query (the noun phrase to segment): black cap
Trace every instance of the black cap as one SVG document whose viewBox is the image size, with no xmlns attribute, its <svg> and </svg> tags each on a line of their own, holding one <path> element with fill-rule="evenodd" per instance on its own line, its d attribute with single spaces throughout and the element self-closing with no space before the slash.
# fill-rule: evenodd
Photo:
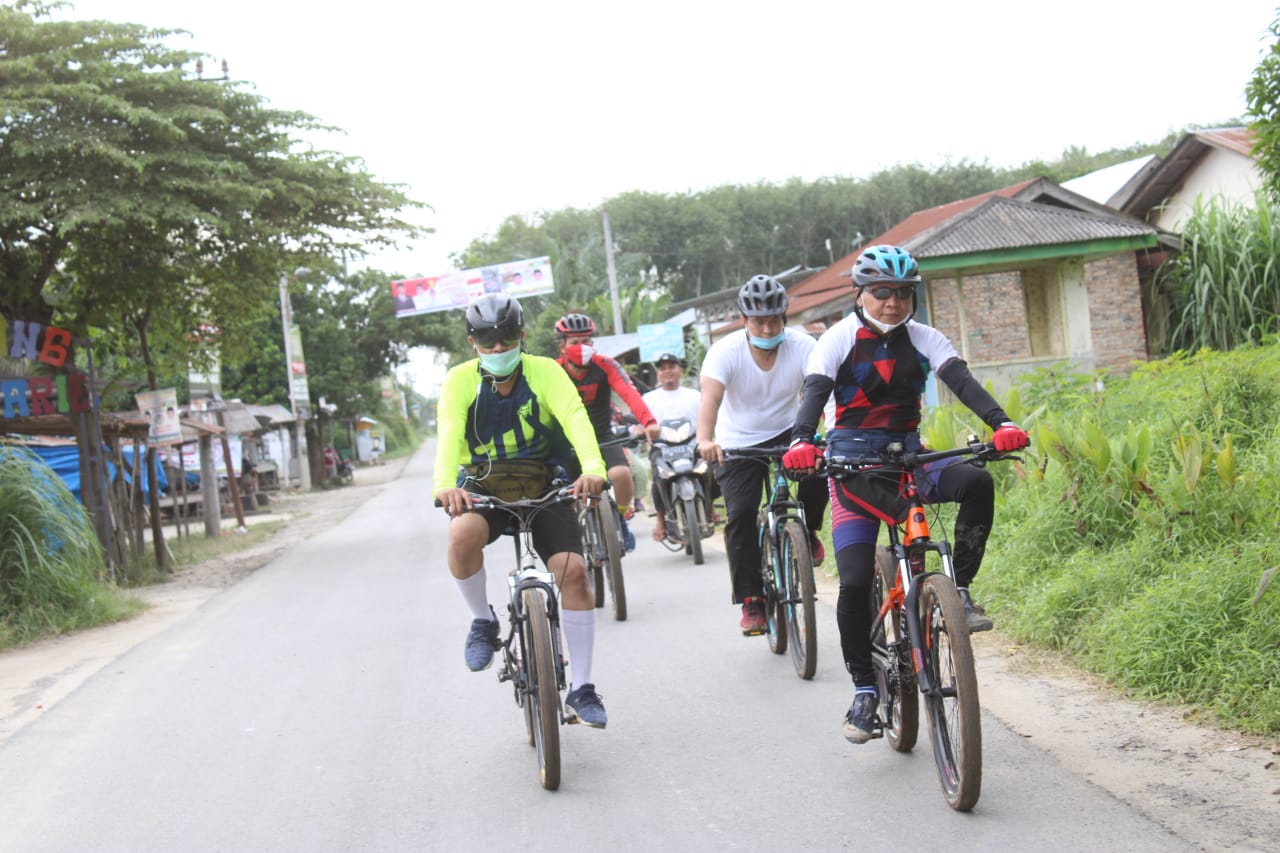
<svg viewBox="0 0 1280 853">
<path fill-rule="evenodd" d="M 685 360 L 674 353 L 669 352 L 665 352 L 658 357 L 654 362 L 655 366 L 663 364 L 665 362 L 674 362 L 679 364 L 683 367 L 686 366 Z"/>
</svg>

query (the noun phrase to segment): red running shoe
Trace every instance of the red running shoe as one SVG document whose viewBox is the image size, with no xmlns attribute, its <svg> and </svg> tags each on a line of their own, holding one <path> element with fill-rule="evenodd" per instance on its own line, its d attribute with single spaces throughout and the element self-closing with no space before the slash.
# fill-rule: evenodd
<svg viewBox="0 0 1280 853">
<path fill-rule="evenodd" d="M 823 562 L 825 558 L 825 550 L 823 545 L 816 532 L 810 531 L 810 547 L 813 566 L 820 566 Z"/>
<path fill-rule="evenodd" d="M 767 629 L 764 598 L 756 596 L 745 597 L 742 607 L 742 615 L 740 626 L 744 636 L 753 636 L 765 633 Z"/>
</svg>

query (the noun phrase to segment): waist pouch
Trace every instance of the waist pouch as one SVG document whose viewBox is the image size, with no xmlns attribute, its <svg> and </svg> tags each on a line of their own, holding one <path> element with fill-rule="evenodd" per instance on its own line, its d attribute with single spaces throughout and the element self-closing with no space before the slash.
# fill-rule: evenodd
<svg viewBox="0 0 1280 853">
<path fill-rule="evenodd" d="M 536 460 L 515 459 L 511 460 L 494 460 L 490 463 L 467 466 L 463 466 L 464 475 L 459 476 L 459 487 L 490 495 L 504 501 L 510 501 L 539 497 L 548 491 L 553 481 L 553 468 L 545 463 Z"/>
</svg>

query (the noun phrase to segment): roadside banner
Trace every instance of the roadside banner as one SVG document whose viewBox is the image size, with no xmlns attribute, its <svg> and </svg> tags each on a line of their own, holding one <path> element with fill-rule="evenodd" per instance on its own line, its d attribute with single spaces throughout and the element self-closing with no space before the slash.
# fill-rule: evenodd
<svg viewBox="0 0 1280 853">
<path fill-rule="evenodd" d="M 391 288 L 395 313 L 398 318 L 465 307 L 476 296 L 491 292 L 505 292 L 517 298 L 549 293 L 554 290 L 550 258 L 545 256 L 426 277 L 391 281 Z"/>
<path fill-rule="evenodd" d="M 685 356 L 684 335 L 682 326 L 676 323 L 660 323 L 656 324 L 642 324 L 638 326 L 639 344 L 639 357 L 641 361 L 652 361 L 664 353 L 672 353 L 682 358 Z"/>
<path fill-rule="evenodd" d="M 147 419 L 149 424 L 149 431 L 147 440 L 148 446 L 156 446 L 182 442 L 182 438 L 177 405 L 176 389 L 170 388 L 151 391 L 136 392 L 135 396 L 139 409 Z"/>
</svg>

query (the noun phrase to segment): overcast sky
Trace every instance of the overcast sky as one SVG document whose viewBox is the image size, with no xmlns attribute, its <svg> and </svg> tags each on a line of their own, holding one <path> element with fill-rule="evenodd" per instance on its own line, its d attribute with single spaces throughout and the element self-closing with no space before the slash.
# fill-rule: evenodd
<svg viewBox="0 0 1280 853">
<path fill-rule="evenodd" d="M 276 108 L 305 111 L 345 131 L 324 146 L 363 159 L 375 178 L 405 185 L 409 195 L 434 207 L 418 218 L 437 233 L 399 252 L 380 254 L 367 263 L 395 274 L 434 274 L 450 268 L 448 257 L 513 214 L 595 205 L 629 189 L 675 194 L 720 185 L 840 176 L 863 177 L 896 164 L 938 165 L 965 160 L 1009 166 L 1058 157 L 1071 144 L 1096 151 L 1156 140 L 1189 124 L 1215 124 L 1244 115 L 1244 88 L 1269 38 L 1276 0 L 1220 0 L 1208 8 L 1190 4 L 1079 0 L 1075 4 L 923 2 L 872 4 L 836 0 L 611 3 L 559 1 L 297 3 L 286 0 L 77 0 L 64 17 L 108 19 L 190 31 L 172 43 L 209 54 L 228 61 L 232 79 L 248 82 Z"/>
</svg>

